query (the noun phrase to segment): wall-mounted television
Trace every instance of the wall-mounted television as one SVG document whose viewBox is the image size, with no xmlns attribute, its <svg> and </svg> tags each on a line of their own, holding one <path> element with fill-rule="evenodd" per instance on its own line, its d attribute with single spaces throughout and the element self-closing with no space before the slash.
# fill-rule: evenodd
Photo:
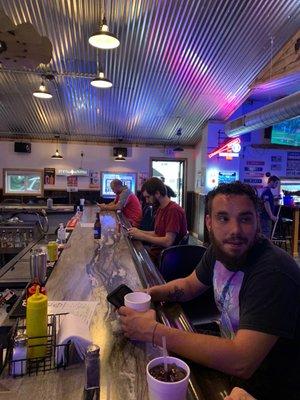
<svg viewBox="0 0 300 400">
<path fill-rule="evenodd" d="M 271 138 L 271 143 L 274 144 L 284 145 L 291 146 L 300 146 L 300 116 L 292 119 L 284 121 L 278 124 L 273 125 L 272 129 Z"/>
<path fill-rule="evenodd" d="M 122 172 L 101 172 L 101 196 L 104 197 L 114 197 L 115 195 L 110 186 L 111 181 L 115 179 L 119 179 L 122 181 L 123 185 L 126 185 L 134 194 L 136 190 L 136 180 L 137 176 L 136 173 Z"/>
</svg>

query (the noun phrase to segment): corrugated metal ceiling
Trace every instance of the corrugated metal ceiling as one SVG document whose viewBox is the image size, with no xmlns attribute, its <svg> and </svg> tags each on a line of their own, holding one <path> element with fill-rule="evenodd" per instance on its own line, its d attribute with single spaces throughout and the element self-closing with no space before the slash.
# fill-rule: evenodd
<svg viewBox="0 0 300 400">
<path fill-rule="evenodd" d="M 116 141 L 121 138 L 125 141 L 137 143 L 171 143 L 177 140 L 176 131 L 182 127 L 181 144 L 194 145 L 199 141 L 202 125 L 209 119 L 225 119 L 238 107 L 248 94 L 250 84 L 270 59 L 270 37 L 274 38 L 274 55 L 300 27 L 300 13 L 299 0 L 130 0 L 93 1 L 88 0 L 1 0 L 0 5 L 15 24 L 31 22 L 41 35 L 47 36 L 53 44 L 53 58 L 48 68 L 55 76 L 55 80 L 48 83 L 54 97 L 49 101 L 36 100 L 31 93 L 39 86 L 41 70 L 31 71 L 0 69 L 0 137 L 16 136 L 39 139 L 51 139 L 58 133 L 67 140 Z M 110 30 L 117 35 L 121 43 L 118 49 L 105 51 L 97 50 L 88 44 L 89 35 L 97 30 L 103 11 L 106 16 Z M 105 90 L 93 88 L 90 84 L 91 78 L 96 76 L 97 64 L 103 65 L 106 76 L 113 82 L 113 88 Z"/>
</svg>

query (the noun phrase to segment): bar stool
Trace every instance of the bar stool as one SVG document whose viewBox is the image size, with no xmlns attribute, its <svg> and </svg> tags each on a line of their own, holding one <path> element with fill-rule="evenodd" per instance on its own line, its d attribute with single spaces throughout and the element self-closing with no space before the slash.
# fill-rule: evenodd
<svg viewBox="0 0 300 400">
<path fill-rule="evenodd" d="M 178 246 L 173 246 L 166 249 L 161 253 L 161 258 L 159 268 L 162 275 L 167 282 L 176 279 L 185 277 L 189 275 L 193 272 L 203 256 L 206 250 L 206 247 L 195 245 L 182 245 Z M 196 329 L 202 325 L 218 320 L 220 314 L 215 303 L 213 290 L 210 288 L 205 293 L 190 301 L 181 304 L 184 311 Z"/>
<path fill-rule="evenodd" d="M 288 218 L 280 218 L 278 221 L 274 234 L 272 238 L 272 242 L 279 247 L 284 249 L 287 252 L 291 251 L 292 229 L 292 220 Z"/>
<path fill-rule="evenodd" d="M 189 275 L 193 272 L 195 268 L 200 261 L 202 257 L 206 250 L 204 246 L 181 244 L 177 246 L 172 246 L 162 251 L 159 266 L 159 270 L 166 282 L 176 279 L 185 277 Z"/>
</svg>

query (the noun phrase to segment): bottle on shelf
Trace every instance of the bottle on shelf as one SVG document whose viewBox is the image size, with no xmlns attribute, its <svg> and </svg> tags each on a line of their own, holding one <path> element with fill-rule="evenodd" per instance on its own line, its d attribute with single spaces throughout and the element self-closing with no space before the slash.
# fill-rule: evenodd
<svg viewBox="0 0 300 400">
<path fill-rule="evenodd" d="M 1 241 L 1 247 L 3 248 L 7 247 L 7 238 L 6 231 L 4 230 L 2 230 Z"/>
<path fill-rule="evenodd" d="M 40 293 L 39 288 L 37 285 L 35 294 L 27 298 L 26 317 L 26 333 L 28 336 L 28 342 L 29 346 L 33 346 L 28 348 L 28 354 L 29 358 L 45 357 L 47 350 L 47 325 L 48 321 L 47 316 L 47 296 Z"/>
<path fill-rule="evenodd" d="M 58 228 L 57 235 L 58 243 L 60 244 L 64 244 L 66 241 L 66 229 L 64 227 L 63 223 L 60 223 L 59 226 L 59 230 Z"/>
<path fill-rule="evenodd" d="M 12 232 L 8 232 L 7 237 L 7 247 L 12 248 L 14 247 L 14 240 Z"/>
<path fill-rule="evenodd" d="M 15 248 L 19 248 L 23 246 L 22 245 L 21 237 L 19 229 L 18 228 L 15 234 L 14 241 L 14 246 Z"/>
<path fill-rule="evenodd" d="M 101 239 L 101 227 L 100 214 L 98 211 L 96 214 L 96 219 L 94 225 L 94 239 Z"/>
<path fill-rule="evenodd" d="M 35 239 L 34 238 L 32 229 L 29 230 L 28 241 L 31 242 Z"/>
<path fill-rule="evenodd" d="M 22 237 L 22 246 L 25 247 L 26 247 L 28 243 L 27 240 L 27 235 L 26 231 L 24 231 Z"/>
</svg>

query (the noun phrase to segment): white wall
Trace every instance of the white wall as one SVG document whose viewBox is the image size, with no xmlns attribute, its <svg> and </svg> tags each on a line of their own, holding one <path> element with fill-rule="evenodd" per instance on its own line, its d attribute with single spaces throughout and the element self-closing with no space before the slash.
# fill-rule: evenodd
<svg viewBox="0 0 300 400">
<path fill-rule="evenodd" d="M 17 168 L 42 169 L 45 167 L 51 167 L 57 169 L 70 169 L 80 167 L 81 158 L 80 153 L 84 151 L 83 164 L 83 168 L 98 171 L 108 171 L 143 172 L 149 174 L 150 162 L 150 157 L 166 157 L 164 151 L 164 147 L 135 147 L 123 146 L 129 148 L 129 156 L 125 162 L 115 162 L 112 153 L 112 146 L 91 144 L 87 145 L 81 144 L 59 144 L 59 150 L 64 158 L 61 160 L 52 160 L 50 155 L 54 154 L 56 147 L 55 143 L 31 142 L 31 153 L 14 153 L 14 141 L 0 141 L 0 188 L 3 188 L 3 181 L 2 168 Z M 178 158 L 187 158 L 187 191 L 194 191 L 194 178 L 195 164 L 194 149 L 187 149 L 183 152 L 177 153 L 173 157 L 167 156 L 171 159 Z M 66 189 L 66 177 L 61 176 L 57 176 L 55 186 L 45 186 L 46 189 Z M 78 189 L 89 189 L 89 177 L 78 177 Z"/>
</svg>

